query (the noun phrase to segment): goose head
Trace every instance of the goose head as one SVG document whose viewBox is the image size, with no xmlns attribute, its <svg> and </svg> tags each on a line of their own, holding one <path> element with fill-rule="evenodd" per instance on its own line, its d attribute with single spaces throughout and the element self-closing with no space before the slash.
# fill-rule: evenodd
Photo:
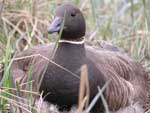
<svg viewBox="0 0 150 113">
<path fill-rule="evenodd" d="M 48 28 L 48 33 L 52 34 L 50 33 L 58 32 L 58 34 L 61 30 L 62 29 L 61 39 L 64 40 L 75 41 L 79 41 L 83 39 L 82 37 L 86 34 L 85 33 L 86 27 L 84 18 L 80 10 L 74 6 L 70 4 L 64 4 L 59 6 L 58 6 L 55 13 L 55 17 L 51 24 Z M 61 28 L 61 24 L 63 27 L 64 28 Z M 63 23 L 64 25 L 62 25 Z"/>
</svg>

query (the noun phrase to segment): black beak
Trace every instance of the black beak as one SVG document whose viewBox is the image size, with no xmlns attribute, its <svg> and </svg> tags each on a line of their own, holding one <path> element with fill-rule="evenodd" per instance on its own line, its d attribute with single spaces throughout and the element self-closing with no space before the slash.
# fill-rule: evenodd
<svg viewBox="0 0 150 113">
<path fill-rule="evenodd" d="M 60 17 L 56 17 L 52 22 L 50 26 L 48 28 L 48 33 L 50 33 L 50 34 L 55 32 L 59 32 L 61 28 L 61 23 L 62 25 L 63 19 Z"/>
</svg>

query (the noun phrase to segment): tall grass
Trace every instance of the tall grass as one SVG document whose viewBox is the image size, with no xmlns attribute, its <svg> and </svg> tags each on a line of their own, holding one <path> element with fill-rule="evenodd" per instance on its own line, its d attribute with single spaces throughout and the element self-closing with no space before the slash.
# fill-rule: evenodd
<svg viewBox="0 0 150 113">
<path fill-rule="evenodd" d="M 56 5 L 65 2 L 71 2 L 77 5 L 82 11 L 86 20 L 87 26 L 86 39 L 87 43 L 96 44 L 94 43 L 100 40 L 105 40 L 109 41 L 118 46 L 122 48 L 132 56 L 133 58 L 142 63 L 146 70 L 150 72 L 150 10 L 150 4 L 149 0 L 70 0 L 11 0 L 1 0 L 0 3 L 0 64 L 4 64 L 4 69 L 3 78 L 0 84 L 1 89 L 0 90 L 0 106 L 5 112 L 6 103 L 15 103 L 16 106 L 21 106 L 20 108 L 25 107 L 20 105 L 20 103 L 15 102 L 12 97 L 16 95 L 10 95 L 12 90 L 10 90 L 13 86 L 13 81 L 10 74 L 9 70 L 11 63 L 12 55 L 16 53 L 16 51 L 22 51 L 27 49 L 38 44 L 43 44 L 55 41 L 57 39 L 53 38 L 57 34 L 48 35 L 47 30 L 47 26 L 54 16 L 54 12 Z M 29 103 L 30 109 L 23 108 L 28 112 L 30 112 L 33 110 L 32 101 L 33 103 L 32 96 L 32 92 L 27 100 Z M 32 91 L 32 85 L 29 86 L 30 91 Z"/>
</svg>

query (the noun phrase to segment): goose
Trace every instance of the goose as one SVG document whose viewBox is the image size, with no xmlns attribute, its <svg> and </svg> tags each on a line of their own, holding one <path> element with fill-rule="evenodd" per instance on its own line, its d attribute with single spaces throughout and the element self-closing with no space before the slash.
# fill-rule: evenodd
<svg viewBox="0 0 150 113">
<path fill-rule="evenodd" d="M 72 106 L 77 105 L 78 101 L 80 78 L 81 69 L 82 65 L 86 64 L 88 71 L 88 75 L 90 95 L 90 102 L 92 101 L 98 92 L 98 87 L 102 88 L 109 80 L 110 82 L 106 88 L 103 93 L 108 105 L 109 110 L 117 113 L 117 110 L 133 105 L 137 103 L 142 107 L 143 107 L 146 101 L 147 87 L 146 81 L 147 74 L 141 64 L 137 62 L 127 55 L 116 51 L 97 48 L 92 47 L 85 44 L 84 36 L 86 31 L 86 26 L 84 18 L 81 12 L 78 8 L 71 4 L 64 4 L 59 6 L 56 10 L 55 17 L 51 24 L 48 28 L 48 33 L 60 33 L 61 29 L 61 25 L 64 24 L 58 46 L 54 55 L 52 58 L 50 56 L 53 50 L 54 44 L 50 44 L 42 45 L 37 46 L 17 54 L 16 58 L 26 57 L 27 58 L 15 60 L 12 65 L 11 70 L 14 79 L 22 83 L 27 81 L 27 73 L 32 66 L 32 75 L 33 83 L 36 88 L 34 89 L 36 90 L 40 80 L 39 92 L 43 93 L 44 100 L 58 106 L 59 110 L 70 110 Z M 96 103 L 92 109 L 91 113 L 104 113 L 104 107 L 100 98 Z M 50 58 L 50 62 L 46 60 Z"/>
</svg>

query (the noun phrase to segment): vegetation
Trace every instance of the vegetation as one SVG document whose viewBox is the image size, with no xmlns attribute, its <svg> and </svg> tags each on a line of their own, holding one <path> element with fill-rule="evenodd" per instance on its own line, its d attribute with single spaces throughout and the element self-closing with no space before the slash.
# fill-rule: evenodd
<svg viewBox="0 0 150 113">
<path fill-rule="evenodd" d="M 0 70 L 0 76 L 3 69 L 3 79 L 1 75 L 2 80 L 0 82 L 0 107 L 3 112 L 8 112 L 7 109 L 9 104 L 7 103 L 12 103 L 20 108 L 24 109 L 28 112 L 36 112 L 34 107 L 32 105 L 34 99 L 32 99 L 32 94 L 36 92 L 32 92 L 32 87 L 31 84 L 29 89 L 31 90 L 24 92 L 28 94 L 28 105 L 23 105 L 12 98 L 16 97 L 11 92 L 14 90 L 18 90 L 18 97 L 20 94 L 19 84 L 17 89 L 13 89 L 14 82 L 9 71 L 13 58 L 16 52 L 25 50 L 39 44 L 43 44 L 55 41 L 54 37 L 58 34 L 48 35 L 47 31 L 47 27 L 53 18 L 54 11 L 57 5 L 61 3 L 67 2 L 67 0 L 5 0 L 0 0 Z M 86 20 L 87 25 L 86 40 L 88 44 L 94 45 L 100 40 L 106 40 L 112 43 L 117 46 L 122 48 L 132 56 L 136 60 L 142 63 L 146 70 L 150 72 L 150 18 L 150 4 L 149 0 L 68 0 L 70 2 L 77 5 L 82 11 Z M 27 110 L 25 106 L 29 106 Z"/>
</svg>

